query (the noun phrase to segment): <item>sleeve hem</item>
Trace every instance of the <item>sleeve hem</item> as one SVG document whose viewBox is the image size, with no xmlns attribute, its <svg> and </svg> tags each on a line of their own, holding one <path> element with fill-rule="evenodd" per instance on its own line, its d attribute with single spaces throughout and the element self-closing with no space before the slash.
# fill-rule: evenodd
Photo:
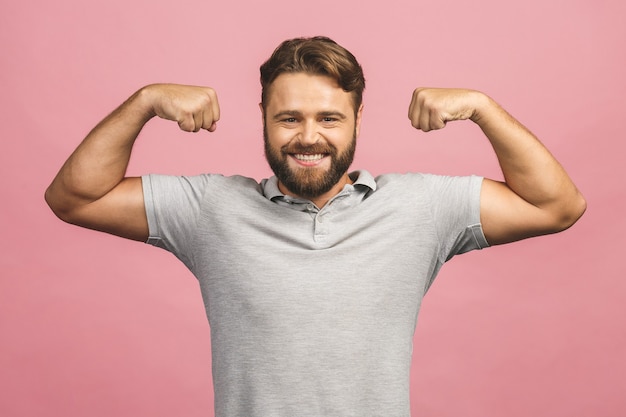
<svg viewBox="0 0 626 417">
<path fill-rule="evenodd" d="M 152 183 L 150 175 L 145 175 L 141 177 L 142 179 L 142 185 L 144 198 L 144 202 L 147 219 L 148 220 L 149 236 L 145 243 L 150 245 L 162 247 L 163 246 L 158 225 L 157 217 L 155 212 L 154 195 L 152 191 Z"/>
</svg>

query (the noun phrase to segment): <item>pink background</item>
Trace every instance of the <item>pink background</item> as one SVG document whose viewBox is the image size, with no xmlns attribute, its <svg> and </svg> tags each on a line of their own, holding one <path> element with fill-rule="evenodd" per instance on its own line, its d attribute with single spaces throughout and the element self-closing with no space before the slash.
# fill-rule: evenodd
<svg viewBox="0 0 626 417">
<path fill-rule="evenodd" d="M 175 124 L 155 120 L 143 132 L 131 162 L 131 173 L 239 173 L 259 178 L 269 175 L 262 153 L 259 103 L 258 67 L 280 41 L 293 36 L 327 34 L 353 51 L 363 64 L 367 79 L 364 120 L 355 165 L 375 173 L 417 171 L 499 177 L 497 164 L 485 140 L 471 123 L 452 124 L 442 131 L 425 134 L 412 130 L 406 115 L 412 89 L 419 86 L 470 87 L 486 91 L 541 137 L 570 173 L 588 199 L 589 211 L 575 227 L 561 234 L 517 243 L 455 258 L 443 270 L 424 303 L 416 333 L 412 379 L 412 407 L 414 416 L 597 416 L 626 416 L 626 332 L 625 328 L 626 270 L 622 245 L 626 224 L 623 215 L 626 203 L 624 126 L 626 45 L 625 8 L 622 0 L 418 1 L 215 2 L 192 0 L 171 2 L 133 1 L 38 0 L 0 3 L 1 216 L 0 223 L 0 416 L 212 416 L 209 332 L 196 281 L 174 257 L 159 249 L 66 225 L 55 219 L 43 202 L 43 191 L 67 156 L 96 123 L 140 86 L 154 81 L 209 85 L 218 91 L 223 115 L 216 133 L 184 134 Z"/>
</svg>

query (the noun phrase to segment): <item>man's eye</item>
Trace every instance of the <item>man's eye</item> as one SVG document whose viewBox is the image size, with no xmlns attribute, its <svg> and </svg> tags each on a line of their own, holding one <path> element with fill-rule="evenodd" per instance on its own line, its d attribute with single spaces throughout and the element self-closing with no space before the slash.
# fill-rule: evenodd
<svg viewBox="0 0 626 417">
<path fill-rule="evenodd" d="M 322 118 L 322 121 L 325 122 L 334 122 L 338 119 L 336 119 L 332 117 L 326 117 Z"/>
<path fill-rule="evenodd" d="M 294 123 L 296 122 L 296 118 L 291 117 L 289 118 L 283 119 L 284 122 L 290 123 Z"/>
</svg>

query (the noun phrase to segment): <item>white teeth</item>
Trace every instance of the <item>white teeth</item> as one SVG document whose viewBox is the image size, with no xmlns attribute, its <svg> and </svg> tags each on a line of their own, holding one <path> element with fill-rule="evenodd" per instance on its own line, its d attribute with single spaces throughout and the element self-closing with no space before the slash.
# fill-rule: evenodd
<svg viewBox="0 0 626 417">
<path fill-rule="evenodd" d="M 320 160 L 325 156 L 322 154 L 294 154 L 294 157 L 299 160 L 304 161 L 310 162 L 311 161 L 316 161 Z"/>
</svg>

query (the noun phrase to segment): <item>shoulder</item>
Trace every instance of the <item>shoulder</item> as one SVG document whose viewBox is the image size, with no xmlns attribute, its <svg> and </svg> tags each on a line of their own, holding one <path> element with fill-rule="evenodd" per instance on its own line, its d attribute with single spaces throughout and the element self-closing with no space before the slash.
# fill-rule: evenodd
<svg viewBox="0 0 626 417">
<path fill-rule="evenodd" d="M 219 174 L 203 174 L 187 176 L 183 175 L 172 175 L 150 174 L 142 177 L 143 182 L 148 185 L 156 186 L 162 188 L 174 188 L 201 191 L 208 191 L 213 189 L 236 190 L 243 190 L 247 189 L 254 190 L 259 190 L 261 185 L 254 179 L 242 176 L 226 176 Z"/>
<path fill-rule="evenodd" d="M 411 173 L 393 173 L 383 174 L 375 178 L 377 186 L 377 188 L 390 187 L 411 187 L 420 186 L 426 189 L 435 190 L 445 188 L 457 188 L 471 187 L 473 184 L 482 182 L 482 177 L 470 175 L 468 176 L 452 176 L 427 173 L 413 172 Z"/>
<path fill-rule="evenodd" d="M 385 200 L 398 202 L 403 205 L 419 205 L 443 206 L 450 210 L 458 209 L 467 205 L 472 206 L 478 204 L 482 185 L 482 177 L 476 176 L 450 176 L 417 172 L 419 173 L 398 173 L 384 174 L 376 177 L 376 194 Z"/>
<path fill-rule="evenodd" d="M 444 177 L 432 174 L 416 172 L 411 172 L 409 173 L 390 173 L 382 174 L 376 177 L 375 176 L 376 188 L 378 190 L 388 189 L 401 190 L 409 190 L 422 189 L 436 183 L 439 180 L 443 179 Z"/>
</svg>

